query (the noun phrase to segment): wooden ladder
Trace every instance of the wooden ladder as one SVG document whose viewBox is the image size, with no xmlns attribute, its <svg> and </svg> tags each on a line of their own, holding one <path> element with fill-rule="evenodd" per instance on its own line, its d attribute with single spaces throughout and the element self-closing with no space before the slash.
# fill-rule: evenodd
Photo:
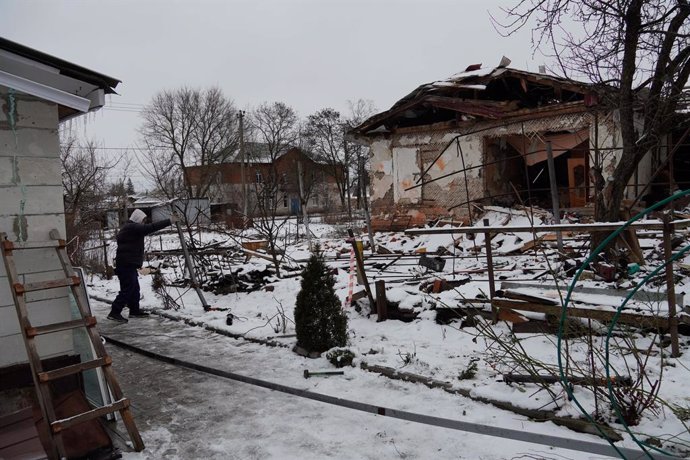
<svg viewBox="0 0 690 460">
<path fill-rule="evenodd" d="M 41 411 L 50 428 L 51 458 L 67 458 L 65 447 L 62 437 L 63 430 L 84 422 L 115 412 L 119 412 L 136 451 L 143 451 L 144 445 L 131 413 L 129 400 L 125 398 L 111 365 L 112 361 L 103 344 L 96 326 L 96 319 L 88 313 L 84 289 L 80 288 L 81 279 L 76 274 L 69 260 L 66 249 L 66 243 L 57 230 L 53 230 L 49 233 L 52 241 L 42 242 L 14 243 L 8 240 L 5 233 L 0 233 L 2 255 L 12 293 Z M 50 388 L 51 381 L 87 370 L 101 368 L 108 386 L 115 400 L 110 404 L 62 419 L 57 419 Z M 79 328 L 85 328 L 95 351 L 96 359 L 45 372 L 37 350 L 35 339 L 41 335 Z M 56 288 L 70 287 L 79 312 L 80 319 L 33 327 L 28 316 L 26 293 Z M 20 282 L 14 259 L 14 251 L 54 247 L 66 277 L 61 279 L 31 283 Z"/>
</svg>

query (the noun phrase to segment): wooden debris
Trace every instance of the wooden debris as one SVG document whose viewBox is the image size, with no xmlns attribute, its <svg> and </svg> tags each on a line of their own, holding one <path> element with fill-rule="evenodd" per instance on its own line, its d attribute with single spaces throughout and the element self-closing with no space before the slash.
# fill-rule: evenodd
<svg viewBox="0 0 690 460">
<path fill-rule="evenodd" d="M 539 304 L 535 303 L 510 300 L 494 299 L 491 304 L 499 308 L 508 308 L 516 310 L 538 312 L 552 315 L 560 317 L 562 310 L 560 306 Z M 664 329 L 668 328 L 668 318 L 647 315 L 643 315 L 630 313 L 620 313 L 617 322 L 621 324 L 627 324 L 639 327 L 651 327 Z M 608 310 L 603 310 L 572 307 L 568 307 L 568 316 L 572 317 L 593 319 L 604 322 L 610 322 L 616 313 L 614 309 Z"/>
<path fill-rule="evenodd" d="M 498 314 L 498 321 L 504 321 L 514 323 L 522 323 L 530 321 L 523 316 L 510 309 L 504 309 L 499 309 Z"/>
<path fill-rule="evenodd" d="M 558 383 L 562 380 L 556 375 L 533 375 L 511 374 L 503 374 L 503 381 L 508 384 L 513 383 Z M 607 386 L 609 381 L 605 378 L 593 378 L 589 376 L 584 377 L 580 376 L 569 376 L 566 380 L 574 385 L 591 386 Z M 633 380 L 628 376 L 620 377 L 612 376 L 610 382 L 614 386 L 630 386 Z"/>
<path fill-rule="evenodd" d="M 241 243 L 241 245 L 243 249 L 247 249 L 252 251 L 256 251 L 261 249 L 265 250 L 268 246 L 268 241 L 266 240 L 246 240 Z"/>
<path fill-rule="evenodd" d="M 375 365 L 369 365 L 363 361 L 360 367 L 364 370 L 381 374 L 393 379 L 402 380 L 419 383 L 431 388 L 439 388 L 451 394 L 459 394 L 467 398 L 524 416 L 539 422 L 551 421 L 557 425 L 564 426 L 574 431 L 602 436 L 602 431 L 605 437 L 612 441 L 619 441 L 623 439 L 621 435 L 613 429 L 603 424 L 595 424 L 585 420 L 568 417 L 562 417 L 555 415 L 554 411 L 550 411 L 535 409 L 526 409 L 505 401 L 500 401 L 476 395 L 470 390 L 453 387 L 451 383 L 437 380 L 415 374 L 403 372 L 393 368 Z"/>
<path fill-rule="evenodd" d="M 501 297 L 529 302 L 546 305 L 560 305 L 560 303 L 551 298 L 532 295 L 522 293 L 505 289 L 496 292 L 496 296 Z"/>
</svg>

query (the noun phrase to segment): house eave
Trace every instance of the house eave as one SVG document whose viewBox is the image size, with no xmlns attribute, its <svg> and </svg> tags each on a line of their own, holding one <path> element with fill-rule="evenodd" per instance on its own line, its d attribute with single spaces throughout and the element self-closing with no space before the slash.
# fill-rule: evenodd
<svg viewBox="0 0 690 460">
<path fill-rule="evenodd" d="M 49 86 L 0 70 L 0 85 L 2 85 L 27 94 L 76 110 L 82 113 L 88 112 L 92 103 L 90 99 L 72 94 L 53 87 Z"/>
</svg>

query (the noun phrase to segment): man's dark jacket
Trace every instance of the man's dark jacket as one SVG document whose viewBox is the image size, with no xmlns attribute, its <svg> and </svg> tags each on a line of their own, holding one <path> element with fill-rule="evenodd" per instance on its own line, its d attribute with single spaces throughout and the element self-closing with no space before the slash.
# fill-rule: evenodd
<svg viewBox="0 0 690 460">
<path fill-rule="evenodd" d="M 156 231 L 171 225 L 170 219 L 166 219 L 149 224 L 141 224 L 130 221 L 126 222 L 117 235 L 116 266 L 132 265 L 139 268 L 143 265 L 144 255 L 144 237 Z"/>
</svg>

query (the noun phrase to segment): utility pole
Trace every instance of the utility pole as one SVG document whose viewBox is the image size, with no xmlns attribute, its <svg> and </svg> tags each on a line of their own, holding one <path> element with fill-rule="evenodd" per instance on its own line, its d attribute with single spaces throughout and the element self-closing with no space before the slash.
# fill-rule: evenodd
<svg viewBox="0 0 690 460">
<path fill-rule="evenodd" d="M 307 199 L 305 191 L 302 164 L 301 160 L 297 162 L 298 174 L 298 179 L 300 202 L 300 206 L 302 211 L 304 226 L 305 224 L 305 232 L 307 239 L 310 252 L 312 249 L 311 232 L 309 228 L 309 220 L 307 210 Z M 297 224 L 297 228 L 299 229 L 299 224 Z"/>
<path fill-rule="evenodd" d="M 248 209 L 247 188 L 245 168 L 245 161 L 246 163 L 244 144 L 244 121 L 245 111 L 241 110 L 238 112 L 239 126 L 239 145 L 241 161 L 241 182 L 242 186 L 243 208 L 243 214 L 245 221 L 248 217 Z"/>
</svg>

